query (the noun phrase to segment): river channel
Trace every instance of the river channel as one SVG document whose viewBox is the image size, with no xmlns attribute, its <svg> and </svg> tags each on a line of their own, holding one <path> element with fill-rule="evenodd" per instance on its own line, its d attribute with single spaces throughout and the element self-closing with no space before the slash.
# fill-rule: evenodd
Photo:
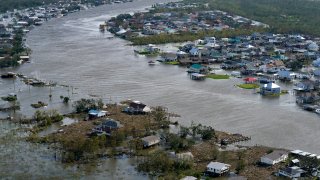
<svg viewBox="0 0 320 180">
<path fill-rule="evenodd" d="M 278 98 L 264 98 L 250 90 L 237 89 L 234 85 L 240 83 L 241 79 L 233 78 L 229 80 L 214 80 L 208 79 L 200 82 L 190 80 L 185 68 L 175 66 L 159 64 L 150 67 L 147 62 L 151 59 L 132 53 L 135 47 L 129 46 L 127 41 L 113 37 L 109 32 L 100 33 L 98 27 L 101 22 L 119 13 L 135 12 L 160 1 L 139 0 L 131 3 L 108 5 L 71 14 L 65 17 L 52 20 L 33 30 L 28 34 L 26 43 L 32 50 L 31 63 L 25 64 L 14 71 L 27 75 L 37 76 L 43 79 L 73 86 L 73 91 L 65 87 L 57 87 L 52 91 L 57 96 L 71 93 L 73 99 L 92 96 L 99 97 L 106 101 L 118 102 L 125 99 L 139 100 L 151 106 L 160 105 L 168 107 L 170 111 L 182 115 L 178 120 L 180 124 L 189 125 L 193 122 L 211 126 L 216 129 L 236 133 L 240 133 L 251 137 L 252 139 L 249 143 L 289 149 L 299 149 L 320 154 L 320 118 L 317 114 L 304 111 L 296 105 L 294 94 L 283 95 Z M 59 163 L 39 157 L 49 150 L 41 151 L 41 148 L 34 148 L 30 145 L 19 144 L 7 146 L 17 148 L 25 146 L 29 154 L 17 153 L 19 157 L 34 161 L 32 168 L 37 168 L 43 161 L 45 165 L 40 168 L 54 167 L 52 173 L 58 174 L 63 171 L 66 177 L 72 177 L 73 172 L 78 172 L 74 166 L 66 171 Z M 39 90 L 33 87 L 30 92 L 27 86 L 17 83 L 14 88 L 12 81 L 1 81 L 0 94 L 4 95 L 15 89 L 27 94 L 24 97 L 36 102 L 42 95 L 44 99 L 48 95 L 49 89 Z M 71 107 L 64 108 L 57 98 L 48 105 L 64 111 L 70 111 Z M 95 172 L 88 175 L 99 178 L 105 173 L 109 176 L 111 171 L 105 171 L 98 168 L 100 172 Z M 1 160 L 0 165 L 0 176 L 3 171 L 3 167 L 9 171 L 13 171 L 16 167 L 7 166 Z M 127 162 L 116 161 L 117 168 L 124 169 Z M 31 110 L 27 108 L 20 110 L 25 114 L 30 115 Z M 284 89 L 288 89 L 293 85 L 287 84 L 280 84 Z M 20 173 L 30 172 L 27 167 L 25 170 L 14 170 Z M 10 161 L 4 157 L 7 153 L 0 152 L 0 157 Z M 9 123 L 2 122 L 1 126 L 10 127 Z M 39 174 L 44 173 L 50 171 L 38 171 Z M 133 173 L 137 178 L 141 177 L 137 173 Z M 118 175 L 127 171 L 120 171 Z M 166 44 L 161 48 L 167 48 Z"/>
</svg>

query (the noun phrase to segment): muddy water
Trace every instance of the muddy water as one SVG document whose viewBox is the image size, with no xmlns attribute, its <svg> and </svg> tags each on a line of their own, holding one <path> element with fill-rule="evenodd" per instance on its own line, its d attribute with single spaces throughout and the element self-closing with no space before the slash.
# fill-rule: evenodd
<svg viewBox="0 0 320 180">
<path fill-rule="evenodd" d="M 73 14 L 60 19 L 55 19 L 30 32 L 27 39 L 27 43 L 33 51 L 31 58 L 33 63 L 23 65 L 15 71 L 28 75 L 36 75 L 44 79 L 70 85 L 74 87 L 73 99 L 94 95 L 102 98 L 106 101 L 119 101 L 127 98 L 140 100 L 150 105 L 165 105 L 171 111 L 183 116 L 178 119 L 181 124 L 190 125 L 192 121 L 212 126 L 217 129 L 246 135 L 252 137 L 250 144 L 257 144 L 292 149 L 300 149 L 320 154 L 320 119 L 318 115 L 301 110 L 295 103 L 295 97 L 291 95 L 284 95 L 278 98 L 264 98 L 248 90 L 237 89 L 234 85 L 240 83 L 240 79 L 220 80 L 212 80 L 208 79 L 202 82 L 191 81 L 187 75 L 185 68 L 158 64 L 150 67 L 147 62 L 151 59 L 133 54 L 133 47 L 127 45 L 126 41 L 117 38 L 109 39 L 113 36 L 109 33 L 101 34 L 98 30 L 98 25 L 107 18 L 119 13 L 133 12 L 157 1 L 140 1 L 133 3 L 103 6 Z M 128 172 L 125 168 L 132 168 L 129 161 L 103 161 L 106 165 L 92 172 L 84 173 L 76 167 L 64 169 L 62 165 L 51 160 L 52 154 L 47 150 L 42 151 L 40 147 L 35 149 L 30 145 L 14 144 L 5 149 L 18 148 L 20 152 L 13 153 L 16 160 L 23 157 L 27 159 L 16 174 L 23 173 L 28 173 L 44 164 L 37 172 L 39 176 L 48 173 L 50 169 L 64 177 L 70 177 L 82 175 L 99 178 L 114 172 L 111 168 L 119 169 L 119 173 L 112 176 Z M 55 100 L 50 107 L 64 109 L 58 96 L 70 92 L 62 88 L 55 90 Z M 2 166 L 11 171 L 19 168 L 4 165 L 10 161 L 6 155 L 13 154 L 9 152 L 0 154 L 0 158 L 6 160 L 1 162 L 0 172 L 4 173 Z M 37 94 L 31 96 L 23 95 L 35 102 L 42 95 L 44 100 L 48 95 L 48 89 L 38 89 Z M 1 81 L 1 95 L 12 92 L 12 81 Z M 34 158 L 31 164 L 31 170 L 27 168 L 26 163 L 32 159 L 28 157 Z M 279 84 L 285 89 L 289 89 L 291 84 Z M 24 87 L 20 92 L 28 92 L 28 87 Z M 134 171 L 132 178 L 139 177 Z M 1 125 L 9 128 L 13 125 Z"/>
<path fill-rule="evenodd" d="M 133 54 L 134 47 L 128 46 L 126 41 L 117 38 L 109 39 L 113 36 L 109 33 L 101 34 L 98 30 L 98 26 L 102 21 L 116 13 L 137 11 L 131 4 L 118 5 L 99 7 L 95 9 L 74 14 L 64 18 L 51 21 L 31 32 L 28 37 L 27 42 L 33 50 L 32 63 L 22 66 L 18 71 L 28 74 L 37 72 L 44 78 L 63 83 L 69 84 L 77 88 L 80 95 L 86 95 L 90 94 L 99 96 L 106 100 L 118 101 L 129 98 L 140 100 L 150 105 L 163 105 L 168 107 L 170 111 L 183 115 L 179 120 L 181 124 L 189 125 L 192 121 L 210 125 L 218 129 L 236 133 L 242 133 L 253 138 L 251 143 L 291 149 L 300 149 L 320 154 L 320 119 L 318 115 L 301 110 L 295 103 L 295 97 L 291 95 L 284 95 L 279 98 L 264 98 L 253 93 L 253 91 L 235 88 L 235 84 L 239 83 L 240 79 L 222 80 L 212 80 L 208 79 L 202 82 L 191 81 L 187 75 L 185 68 L 160 64 L 150 67 L 147 62 L 151 59 Z M 289 84 L 280 84 L 284 89 L 291 88 Z"/>
</svg>

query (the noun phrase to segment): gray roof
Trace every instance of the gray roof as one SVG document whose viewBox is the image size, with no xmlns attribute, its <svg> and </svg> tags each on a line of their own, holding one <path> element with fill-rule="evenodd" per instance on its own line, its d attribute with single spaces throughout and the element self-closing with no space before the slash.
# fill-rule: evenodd
<svg viewBox="0 0 320 180">
<path fill-rule="evenodd" d="M 226 164 L 218 162 L 210 162 L 207 166 L 207 168 L 219 169 L 223 169 L 227 167 L 228 168 L 231 166 L 228 164 Z"/>
<path fill-rule="evenodd" d="M 280 158 L 282 156 L 286 154 L 288 154 L 288 152 L 283 150 L 274 150 L 273 152 L 263 156 L 265 158 L 271 159 L 272 160 L 276 160 Z"/>
<path fill-rule="evenodd" d="M 160 141 L 160 138 L 157 136 L 148 136 L 140 139 L 143 141 L 148 142 Z"/>
</svg>

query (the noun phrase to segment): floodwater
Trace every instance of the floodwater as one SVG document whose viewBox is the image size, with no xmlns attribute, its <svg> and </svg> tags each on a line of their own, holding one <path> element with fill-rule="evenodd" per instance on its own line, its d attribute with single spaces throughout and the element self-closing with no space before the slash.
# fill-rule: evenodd
<svg viewBox="0 0 320 180">
<path fill-rule="evenodd" d="M 141 0 L 133 3 L 109 5 L 75 13 L 59 19 L 54 19 L 33 30 L 28 34 L 27 43 L 32 50 L 31 63 L 23 65 L 15 71 L 27 75 L 37 75 L 43 79 L 73 86 L 72 100 L 82 97 L 97 96 L 107 102 L 111 101 L 116 102 L 126 99 L 140 100 L 151 106 L 160 105 L 168 107 L 170 111 L 178 114 L 182 117 L 177 119 L 181 125 L 189 125 L 193 122 L 211 126 L 216 129 L 236 133 L 241 133 L 253 139 L 248 143 L 291 149 L 299 149 L 320 154 L 320 115 L 301 110 L 295 103 L 295 96 L 290 94 L 275 98 L 264 98 L 250 90 L 237 89 L 234 85 L 240 83 L 240 79 L 233 78 L 229 80 L 214 80 L 208 79 L 201 82 L 190 80 L 184 67 L 157 64 L 150 67 L 147 62 L 151 59 L 133 53 L 134 47 L 128 45 L 126 41 L 116 38 L 107 38 L 113 36 L 107 32 L 103 34 L 99 32 L 98 27 L 100 23 L 118 13 L 133 12 L 143 10 L 145 6 L 153 4 L 156 0 L 149 1 Z M 31 163 L 34 171 L 43 161 L 47 166 L 41 166 L 42 170 L 36 171 L 41 175 L 53 168 L 56 175 L 62 172 L 62 177 L 70 177 L 79 175 L 76 166 L 65 171 L 61 164 L 42 158 L 51 153 L 38 148 L 33 152 L 32 145 L 27 145 L 25 151 L 32 154 L 35 162 Z M 112 172 L 105 170 L 111 167 L 122 169 L 117 175 L 127 172 L 125 168 L 132 168 L 128 162 L 118 161 L 103 161 L 106 165 L 92 173 L 79 173 L 91 177 L 104 177 Z M 64 108 L 58 96 L 71 92 L 64 87 L 58 87 L 52 90 L 54 100 L 48 107 L 69 111 L 72 107 Z M 32 95 L 23 97 L 36 102 L 42 99 L 48 99 L 48 88 L 33 88 L 38 91 Z M 11 81 L 2 81 L 0 92 L 3 96 L 13 90 Z M 0 173 L 4 167 L 11 171 L 19 168 L 7 166 L 1 160 Z M 283 89 L 288 89 L 293 85 L 287 84 L 280 84 Z M 132 178 L 144 177 L 132 171 Z M 9 161 L 4 154 L 0 150 L 0 158 Z M 34 91 L 28 92 L 28 87 L 23 87 L 21 92 L 29 93 Z M 30 169 L 21 170 L 21 173 L 31 173 Z M 22 111 L 30 115 L 30 110 Z M 17 153 L 19 158 L 23 153 Z M 40 157 L 37 153 L 46 155 Z"/>
</svg>

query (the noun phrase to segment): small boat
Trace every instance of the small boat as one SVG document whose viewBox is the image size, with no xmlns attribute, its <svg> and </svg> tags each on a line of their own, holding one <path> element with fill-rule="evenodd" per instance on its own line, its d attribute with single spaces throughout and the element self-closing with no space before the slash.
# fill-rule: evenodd
<svg viewBox="0 0 320 180">
<path fill-rule="evenodd" d="M 9 73 L 3 74 L 2 73 L 1 78 L 15 78 L 16 77 L 16 73 L 11 72 L 7 72 Z"/>
<path fill-rule="evenodd" d="M 315 113 L 320 114 L 320 109 L 316 109 L 315 112 Z"/>
<path fill-rule="evenodd" d="M 155 65 L 156 63 L 156 62 L 151 60 L 151 61 L 148 62 L 149 65 Z"/>
</svg>

